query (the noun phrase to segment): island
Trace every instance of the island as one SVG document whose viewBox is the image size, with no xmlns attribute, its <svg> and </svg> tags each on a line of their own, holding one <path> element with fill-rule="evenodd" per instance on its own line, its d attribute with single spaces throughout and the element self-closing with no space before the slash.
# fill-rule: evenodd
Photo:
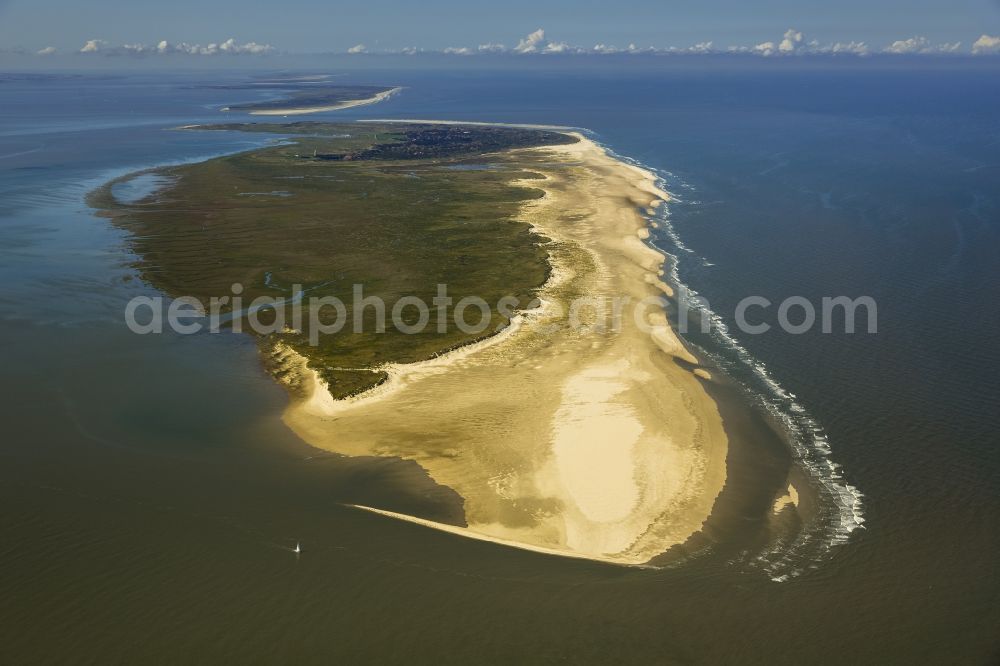
<svg viewBox="0 0 1000 666">
<path fill-rule="evenodd" d="M 401 87 L 354 85 L 334 85 L 324 78 L 315 79 L 298 77 L 287 79 L 265 80 L 242 84 L 235 84 L 213 87 L 234 90 L 274 91 L 282 96 L 280 98 L 233 104 L 220 108 L 226 112 L 244 112 L 253 115 L 299 115 L 339 110 L 359 106 L 378 103 L 401 91 Z"/>
<path fill-rule="evenodd" d="M 461 522 L 408 514 L 385 507 L 358 508 L 470 537 L 536 551 L 628 565 L 644 565 L 700 531 L 725 483 L 728 441 L 719 408 L 707 387 L 713 377 L 673 331 L 663 306 L 674 294 L 663 278 L 665 256 L 646 243 L 649 213 L 669 198 L 653 174 L 617 158 L 579 131 L 560 128 L 449 123 L 379 121 L 367 123 L 248 123 L 193 126 L 184 131 L 233 130 L 274 134 L 281 142 L 249 152 L 155 170 L 163 187 L 139 199 L 118 200 L 114 181 L 94 192 L 90 202 L 128 233 L 138 275 L 164 293 L 203 301 L 238 291 L 244 303 L 265 295 L 304 307 L 305 315 L 265 333 L 253 332 L 267 370 L 291 395 L 284 422 L 311 446 L 346 456 L 387 456 L 416 461 L 434 482 L 452 489 L 461 499 Z M 405 325 L 380 328 L 378 308 L 358 305 L 358 288 L 399 314 Z M 412 303 L 441 300 L 444 287 L 451 310 L 432 310 L 429 322 Z M 490 307 L 459 314 L 457 304 L 473 298 Z M 321 336 L 335 321 L 355 323 Z M 250 314 L 234 309 L 230 326 Z M 325 297 L 347 306 L 321 308 Z M 473 331 L 462 325 L 463 316 L 477 321 Z"/>
</svg>

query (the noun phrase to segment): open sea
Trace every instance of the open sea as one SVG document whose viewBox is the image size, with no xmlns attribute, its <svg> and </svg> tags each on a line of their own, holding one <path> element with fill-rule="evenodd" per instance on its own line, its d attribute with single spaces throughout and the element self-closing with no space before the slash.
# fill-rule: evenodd
<svg viewBox="0 0 1000 666">
<path fill-rule="evenodd" d="M 429 512 L 452 500 L 413 464 L 384 459 L 345 459 L 312 450 L 281 424 L 287 395 L 263 372 L 253 340 L 239 335 L 135 336 L 123 324 L 125 302 L 154 289 L 138 280 L 127 236 L 85 205 L 85 195 L 109 179 L 146 167 L 190 161 L 264 145 L 275 136 L 171 131 L 179 125 L 247 119 L 217 108 L 254 98 L 254 92 L 207 87 L 246 80 L 235 72 L 0 74 L 0 498 L 0 663 L 292 663 L 991 664 L 1000 662 L 1000 105 L 1000 66 L 957 59 L 813 61 L 752 64 L 728 58 L 649 60 L 633 68 L 589 66 L 585 58 L 535 68 L 383 69 L 343 72 L 336 82 L 407 87 L 383 104 L 295 119 L 421 118 L 580 126 L 619 155 L 657 171 L 675 200 L 658 213 L 652 241 L 669 255 L 673 278 L 705 301 L 716 332 L 687 338 L 784 439 L 780 451 L 735 447 L 729 456 L 731 492 L 761 483 L 794 460 L 798 479 L 817 488 L 809 529 L 764 549 L 745 538 L 740 515 L 722 515 L 707 533 L 708 551 L 659 569 L 636 569 L 541 555 L 448 535 L 345 507 L 345 502 Z M 870 297 L 877 303 L 878 331 L 789 333 L 778 330 L 775 307 L 754 309 L 751 319 L 773 325 L 764 335 L 743 334 L 732 321 L 738 301 L 753 294 L 776 304 L 787 298 Z"/>
</svg>

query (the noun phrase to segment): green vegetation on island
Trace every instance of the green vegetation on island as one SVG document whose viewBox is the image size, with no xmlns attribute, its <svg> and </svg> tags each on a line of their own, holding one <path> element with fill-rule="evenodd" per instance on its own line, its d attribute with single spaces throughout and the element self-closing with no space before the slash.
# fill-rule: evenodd
<svg viewBox="0 0 1000 666">
<path fill-rule="evenodd" d="M 443 283 L 454 301 L 476 295 L 492 305 L 509 296 L 525 307 L 549 275 L 544 241 L 517 217 L 522 205 L 542 192 L 523 183 L 538 176 L 530 171 L 531 153 L 512 158 L 506 151 L 513 148 L 575 142 L 576 138 L 559 132 L 500 127 L 380 124 L 293 123 L 289 124 L 227 124 L 193 128 L 270 132 L 283 138 L 278 145 L 207 161 L 156 170 L 170 182 L 168 187 L 134 203 L 115 200 L 110 183 L 93 194 L 91 202 L 129 233 L 138 271 L 144 280 L 173 297 L 192 296 L 207 304 L 211 298 L 230 295 L 232 284 L 241 283 L 245 305 L 258 296 L 293 298 L 293 285 L 301 285 L 308 297 L 335 296 L 347 305 L 347 321 L 353 321 L 353 285 L 363 285 L 364 296 L 378 296 L 390 307 L 403 296 L 415 296 L 430 304 Z M 327 381 L 334 396 L 343 397 L 368 389 L 385 379 L 380 364 L 415 362 L 489 335 L 507 325 L 509 319 L 493 307 L 488 328 L 477 334 L 464 333 L 455 326 L 453 309 L 442 334 L 435 321 L 421 333 L 405 334 L 388 325 L 384 334 L 375 334 L 375 308 L 363 309 L 363 332 L 353 332 L 349 326 L 310 345 L 308 302 L 304 299 L 304 326 L 257 337 L 265 356 L 285 345 L 297 351 Z M 328 324 L 337 314 L 326 307 L 317 320 Z M 413 324 L 418 312 L 408 307 L 402 317 Z"/>
</svg>

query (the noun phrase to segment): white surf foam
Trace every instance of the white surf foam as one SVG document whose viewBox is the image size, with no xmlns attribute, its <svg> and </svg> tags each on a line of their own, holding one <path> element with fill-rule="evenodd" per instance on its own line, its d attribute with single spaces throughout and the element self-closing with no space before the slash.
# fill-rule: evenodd
<svg viewBox="0 0 1000 666">
<path fill-rule="evenodd" d="M 775 582 L 784 582 L 799 575 L 810 567 L 802 567 L 803 558 L 814 557 L 813 566 L 836 546 L 847 542 L 853 532 L 864 525 L 863 493 L 844 479 L 841 466 L 831 459 L 832 448 L 824 428 L 797 399 L 774 378 L 766 364 L 752 355 L 736 338 L 719 315 L 705 306 L 698 293 L 682 280 L 679 273 L 682 256 L 706 266 L 715 266 L 683 242 L 671 219 L 669 204 L 653 210 L 648 217 L 669 241 L 674 251 L 656 246 L 668 256 L 670 281 L 677 287 L 678 298 L 685 298 L 687 307 L 710 320 L 713 340 L 745 369 L 749 369 L 756 380 L 757 386 L 738 380 L 758 404 L 770 414 L 785 429 L 797 462 L 807 472 L 823 501 L 814 524 L 804 528 L 791 543 L 785 542 L 758 555 L 756 561 Z M 607 147 L 602 146 L 616 158 L 657 174 L 657 187 L 672 194 L 672 203 L 683 202 L 673 193 L 680 189 L 693 192 L 693 186 L 682 182 L 672 173 L 660 171 L 631 158 L 619 155 Z M 733 365 L 732 361 L 695 344 L 699 351 L 724 369 Z"/>
</svg>

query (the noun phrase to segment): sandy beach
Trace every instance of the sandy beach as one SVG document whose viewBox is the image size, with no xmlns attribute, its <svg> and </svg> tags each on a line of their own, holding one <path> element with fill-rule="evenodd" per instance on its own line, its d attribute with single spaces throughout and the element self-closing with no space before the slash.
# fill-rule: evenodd
<svg viewBox="0 0 1000 666">
<path fill-rule="evenodd" d="M 249 111 L 249 115 L 277 116 L 294 115 L 300 115 L 339 110 L 354 107 L 373 104 L 383 101 L 401 90 L 400 86 L 377 94 L 369 98 L 353 100 L 347 100 L 333 104 L 320 106 L 258 109 Z M 230 111 L 227 106 L 223 111 Z"/>
<path fill-rule="evenodd" d="M 463 498 L 467 527 L 437 524 L 425 519 L 379 510 L 382 514 L 463 535 L 536 551 L 631 565 L 643 564 L 700 530 L 724 484 L 728 443 L 719 411 L 703 385 L 711 376 L 674 362 L 698 363 L 676 336 L 659 306 L 644 305 L 636 318 L 635 304 L 670 291 L 660 278 L 665 256 L 646 245 L 647 223 L 641 212 L 668 199 L 651 173 L 618 160 L 580 134 L 579 143 L 511 151 L 506 157 L 545 177 L 524 184 L 545 190 L 545 197 L 526 204 L 521 214 L 547 241 L 553 273 L 541 293 L 542 306 L 516 317 L 511 326 L 496 336 L 426 362 L 385 368 L 390 380 L 374 390 L 348 400 L 334 401 L 314 372 L 289 350 L 288 364 L 297 368 L 313 394 L 289 405 L 284 421 L 314 447 L 352 456 L 393 456 L 417 461 L 437 483 L 453 488 Z M 584 327 L 567 327 L 566 313 L 575 300 L 628 297 L 618 332 L 599 329 L 593 307 L 578 312 Z"/>
</svg>

